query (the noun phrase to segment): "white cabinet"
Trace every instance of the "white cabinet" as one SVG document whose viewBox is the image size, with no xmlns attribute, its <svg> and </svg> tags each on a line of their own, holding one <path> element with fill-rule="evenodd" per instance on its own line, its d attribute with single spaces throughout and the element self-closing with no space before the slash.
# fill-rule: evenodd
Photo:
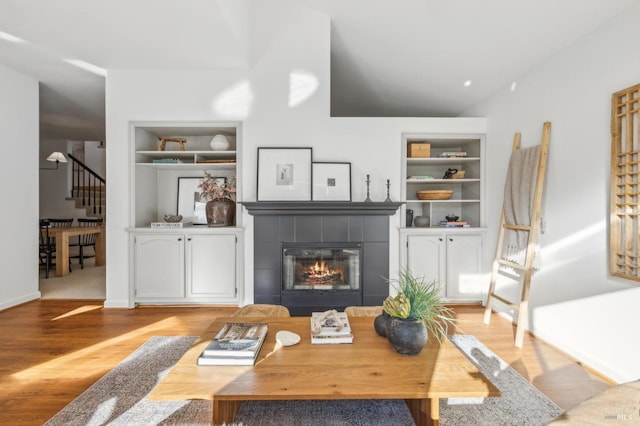
<svg viewBox="0 0 640 426">
<path fill-rule="evenodd" d="M 237 289 L 242 272 L 239 268 L 238 258 L 240 251 L 238 240 L 239 230 L 229 230 L 213 233 L 203 229 L 196 232 L 173 232 L 165 231 L 132 233 L 132 239 L 134 258 L 133 262 L 134 274 L 134 301 L 140 303 L 238 303 Z"/>
<path fill-rule="evenodd" d="M 201 235 L 195 234 L 186 236 L 187 240 L 186 247 L 186 282 L 187 298 L 196 299 L 235 300 L 236 294 L 236 235 Z"/>
<path fill-rule="evenodd" d="M 134 236 L 134 270 L 135 296 L 136 300 L 167 301 L 184 298 L 185 293 L 184 278 L 184 235 L 147 235 L 143 234 Z"/>
<path fill-rule="evenodd" d="M 439 283 L 442 297 L 449 301 L 456 302 L 476 302 L 481 301 L 486 282 L 483 272 L 483 253 L 484 233 L 475 231 L 469 232 L 454 230 L 450 232 L 421 232 L 417 230 L 404 230 L 402 234 L 404 257 L 401 261 L 401 265 L 417 276 L 423 276 L 427 282 L 434 280 Z"/>
</svg>

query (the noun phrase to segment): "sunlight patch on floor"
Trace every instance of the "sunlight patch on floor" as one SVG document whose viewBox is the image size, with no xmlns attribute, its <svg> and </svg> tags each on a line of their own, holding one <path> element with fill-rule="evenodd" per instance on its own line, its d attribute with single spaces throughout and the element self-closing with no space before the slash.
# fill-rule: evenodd
<svg viewBox="0 0 640 426">
<path fill-rule="evenodd" d="M 45 375 L 50 380 L 73 378 L 77 379 L 81 377 L 84 366 L 92 367 L 84 369 L 85 376 L 92 376 L 96 374 L 96 366 L 93 362 L 94 354 L 105 351 L 114 346 L 126 344 L 131 339 L 141 335 L 165 334 L 165 330 L 176 330 L 182 325 L 182 321 L 176 317 L 170 317 L 133 331 L 104 341 L 65 355 L 61 355 L 51 360 L 39 364 L 11 375 L 12 378 L 20 380 L 38 379 Z M 68 368 L 73 365 L 76 368 Z"/>
</svg>

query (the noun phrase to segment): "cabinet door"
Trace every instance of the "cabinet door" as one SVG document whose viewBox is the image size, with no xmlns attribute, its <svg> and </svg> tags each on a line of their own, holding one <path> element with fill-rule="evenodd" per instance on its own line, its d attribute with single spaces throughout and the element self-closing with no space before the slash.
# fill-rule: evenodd
<svg viewBox="0 0 640 426">
<path fill-rule="evenodd" d="M 482 299 L 482 294 L 485 284 L 482 272 L 483 252 L 483 236 L 472 234 L 470 235 L 450 235 L 446 236 L 447 257 L 447 297 L 449 300 L 472 301 L 478 301 Z"/>
<path fill-rule="evenodd" d="M 236 235 L 187 235 L 187 282 L 188 296 L 194 298 L 204 298 L 229 301 L 235 299 L 236 291 Z"/>
<path fill-rule="evenodd" d="M 445 266 L 445 248 L 444 237 L 441 235 L 407 235 L 407 263 L 406 268 L 415 276 L 420 277 L 424 277 L 425 282 L 436 281 L 440 287 L 440 293 L 442 297 L 446 297 Z"/>
<path fill-rule="evenodd" d="M 180 234 L 173 234 L 169 235 L 136 235 L 134 241 L 134 260 L 135 270 L 134 274 L 136 299 L 150 299 L 159 300 L 184 297 L 184 236 Z"/>
</svg>

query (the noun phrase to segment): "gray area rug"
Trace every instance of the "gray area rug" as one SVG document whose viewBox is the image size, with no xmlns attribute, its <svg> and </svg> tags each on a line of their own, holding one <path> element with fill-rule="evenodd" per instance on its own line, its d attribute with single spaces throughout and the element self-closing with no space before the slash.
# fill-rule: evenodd
<svg viewBox="0 0 640 426">
<path fill-rule="evenodd" d="M 196 337 L 153 337 L 137 350 L 47 422 L 47 426 L 71 425 L 211 425 L 212 405 L 210 401 L 186 401 L 166 402 L 146 400 L 146 396 L 196 340 Z M 440 406 L 440 425 L 544 425 L 563 411 L 508 365 L 472 336 L 451 336 L 452 341 L 501 391 L 503 396 L 495 398 L 466 398 L 442 400 Z M 404 402 L 400 400 L 341 401 L 257 401 L 243 403 L 236 418 L 236 425 L 329 425 L 333 426 L 410 425 L 415 424 Z"/>
</svg>

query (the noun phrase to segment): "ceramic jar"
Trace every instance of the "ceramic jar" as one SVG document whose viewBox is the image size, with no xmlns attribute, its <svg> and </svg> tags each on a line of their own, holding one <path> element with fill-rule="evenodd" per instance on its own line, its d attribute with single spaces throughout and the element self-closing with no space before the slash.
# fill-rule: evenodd
<svg viewBox="0 0 640 426">
<path fill-rule="evenodd" d="M 233 226 L 235 217 L 235 203 L 233 200 L 226 198 L 221 198 L 209 201 L 205 205 L 207 223 L 209 227 Z"/>
<path fill-rule="evenodd" d="M 408 355 L 412 356 L 420 353 L 426 344 L 428 339 L 427 329 L 422 319 L 414 319 L 414 320 L 394 318 L 392 317 L 388 324 L 386 332 L 388 340 L 392 346 L 393 350 L 403 355 Z"/>
<path fill-rule="evenodd" d="M 414 218 L 413 222 L 415 227 L 429 227 L 430 223 L 429 217 L 425 216 L 418 216 Z"/>
<path fill-rule="evenodd" d="M 219 134 L 213 137 L 210 143 L 210 146 L 213 151 L 224 151 L 229 149 L 230 145 L 230 143 L 228 139 L 225 135 Z"/>
</svg>

